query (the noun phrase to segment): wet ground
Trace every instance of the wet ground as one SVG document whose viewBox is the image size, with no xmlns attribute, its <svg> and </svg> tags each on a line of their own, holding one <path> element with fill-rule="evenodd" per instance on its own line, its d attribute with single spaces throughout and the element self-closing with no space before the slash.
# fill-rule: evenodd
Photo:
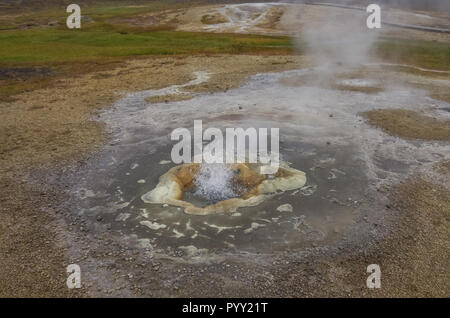
<svg viewBox="0 0 450 318">
<path fill-rule="evenodd" d="M 301 251 L 305 249 L 336 246 L 344 239 L 358 244 L 374 235 L 374 230 L 368 230 L 368 223 L 383 224 L 384 201 L 379 198 L 375 188 L 404 179 L 410 171 L 432 163 L 450 153 L 450 146 L 444 142 L 415 143 L 395 138 L 367 125 L 359 114 L 370 109 L 407 107 L 424 108 L 431 102 L 424 92 L 419 90 L 412 91 L 398 83 L 395 87 L 372 79 L 354 78 L 343 84 L 365 87 L 375 85 L 384 88 L 376 94 L 304 85 L 286 85 L 283 79 L 299 78 L 321 72 L 316 69 L 304 69 L 280 73 L 255 75 L 242 87 L 224 93 L 200 94 L 189 100 L 151 104 L 144 100 L 150 96 L 177 93 L 185 87 L 207 80 L 208 74 L 196 72 L 197 79 L 180 86 L 129 94 L 100 116 L 112 133 L 111 140 L 99 157 L 89 163 L 88 169 L 79 176 L 81 181 L 73 190 L 73 212 L 87 219 L 91 233 L 107 228 L 120 240 L 126 242 L 132 238 L 137 245 L 148 253 L 182 258 L 187 261 L 205 261 L 214 257 L 230 255 L 241 256 L 275 254 L 287 251 Z M 192 129 L 194 120 L 203 120 L 203 127 L 280 128 L 280 151 L 282 159 L 293 167 L 306 172 L 307 182 L 305 188 L 280 194 L 256 207 L 241 208 L 235 213 L 204 216 L 186 215 L 181 209 L 169 206 L 146 204 L 139 197 L 155 187 L 159 177 L 174 165 L 170 160 L 170 153 L 173 143 L 169 138 L 172 129 L 183 127 Z M 292 204 L 293 212 L 276 210 L 282 204 Z M 446 102 L 433 101 L 437 106 L 444 107 Z"/>
<path fill-rule="evenodd" d="M 367 18 L 366 7 L 343 6 L 326 3 L 318 5 L 276 2 L 252 3 L 233 4 L 218 6 L 200 6 L 181 11 L 167 12 L 155 16 L 167 22 L 175 19 L 177 29 L 185 31 L 201 31 L 206 32 L 284 34 L 296 35 L 303 30 L 323 19 L 354 19 L 359 16 L 363 22 Z M 433 39 L 447 39 L 450 31 L 450 24 L 447 13 L 443 11 L 439 13 L 423 12 L 414 12 L 384 7 L 382 8 L 383 24 L 381 31 L 384 35 L 393 36 L 406 35 L 410 38 Z M 156 17 L 150 13 L 150 16 L 142 16 L 136 20 L 141 24 L 151 24 Z"/>
</svg>

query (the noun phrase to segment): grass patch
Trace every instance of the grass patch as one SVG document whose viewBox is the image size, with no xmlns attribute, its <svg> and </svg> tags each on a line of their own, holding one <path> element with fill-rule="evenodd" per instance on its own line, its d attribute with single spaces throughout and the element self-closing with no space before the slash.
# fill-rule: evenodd
<svg viewBox="0 0 450 318">
<path fill-rule="evenodd" d="M 350 85 L 336 84 L 331 86 L 337 90 L 345 91 L 358 92 L 368 94 L 377 94 L 383 91 L 384 91 L 384 89 L 380 87 L 368 86 L 356 86 Z"/>
<path fill-rule="evenodd" d="M 83 28 L 79 30 L 74 30 L 51 28 L 34 28 L 26 30 L 8 31 L 0 32 L 0 68 L 21 67 L 39 67 L 43 66 L 51 68 L 54 74 L 67 74 L 71 75 L 87 72 L 88 69 L 95 70 L 105 64 L 117 63 L 131 57 L 154 55 L 214 54 L 263 54 L 267 55 L 288 54 L 293 53 L 293 46 L 290 38 L 254 35 L 230 34 L 215 34 L 188 32 L 136 30 L 119 26 L 113 28 Z M 19 80 L 3 81 L 0 93 L 0 99 L 7 100 L 8 96 L 36 87 L 32 80 L 25 79 Z"/>
<path fill-rule="evenodd" d="M 399 109 L 382 109 L 366 112 L 363 115 L 368 119 L 368 123 L 381 129 L 391 135 L 409 139 L 448 141 L 450 140 L 450 122 L 447 120 L 438 120 L 434 118 L 420 114 L 414 111 Z"/>
<path fill-rule="evenodd" d="M 389 66 L 389 69 L 418 76 L 429 77 L 439 79 L 447 79 L 450 77 L 450 73 L 438 72 L 434 72 L 440 70 L 424 70 L 418 69 L 414 66 L 405 66 L 395 65 L 393 66 Z"/>
<path fill-rule="evenodd" d="M 382 59 L 393 63 L 408 64 L 430 69 L 447 71 L 450 70 L 450 43 L 427 41 L 396 39 L 382 39 L 376 44 L 374 49 L 377 56 L 382 58 Z"/>
<path fill-rule="evenodd" d="M 0 65 L 11 64 L 42 64 L 81 61 L 90 61 L 105 58 L 127 57 L 142 55 L 189 54 L 200 53 L 235 53 L 237 46 L 242 53 L 257 52 L 276 53 L 280 50 L 284 53 L 290 52 L 292 47 L 291 39 L 284 37 L 277 37 L 229 34 L 216 34 L 166 31 L 126 33 L 122 31 L 70 30 L 46 29 L 32 29 L 19 31 L 0 32 Z"/>
<path fill-rule="evenodd" d="M 80 5 L 82 16 L 82 28 L 92 28 L 99 29 L 110 26 L 110 20 L 117 18 L 122 19 L 130 18 L 137 15 L 164 10 L 188 7 L 197 4 L 197 2 L 188 2 L 173 0 L 157 1 L 113 1 L 103 2 L 86 1 L 76 2 Z M 59 28 L 66 29 L 65 23 L 69 13 L 66 13 L 66 8 L 69 2 L 65 6 L 58 2 L 51 5 L 45 3 L 33 5 L 34 1 L 30 1 L 29 3 L 17 6 L 11 6 L 10 10 L 4 10 L 4 14 L 0 9 L 0 31 L 5 30 L 29 28 L 36 28 L 57 23 Z"/>
<path fill-rule="evenodd" d="M 222 15 L 220 14 L 215 14 L 213 15 L 207 14 L 202 16 L 201 21 L 204 24 L 211 25 L 215 24 L 219 24 L 228 22 L 228 19 Z"/>
<path fill-rule="evenodd" d="M 444 101 L 448 103 L 450 103 L 450 92 L 446 93 L 435 93 L 431 94 L 431 97 L 435 99 Z"/>
<path fill-rule="evenodd" d="M 159 25 L 148 27 L 135 26 L 118 23 L 117 18 L 127 18 L 142 14 L 169 9 L 174 9 L 188 6 L 185 2 L 171 0 L 134 3 L 81 4 L 83 17 L 81 30 L 70 30 L 65 27 L 66 12 L 64 6 L 44 8 L 39 10 L 23 10 L 23 14 L 0 16 L 0 68 L 21 67 L 50 67 L 52 72 L 51 78 L 57 75 L 77 74 L 100 69 L 106 65 L 110 66 L 131 57 L 157 55 L 224 54 L 247 54 L 270 55 L 292 54 L 294 50 L 293 41 L 288 37 L 235 34 L 220 34 L 172 31 L 170 25 Z M 374 52 L 385 61 L 414 65 L 432 69 L 450 70 L 450 44 L 446 43 L 389 39 L 383 39 L 374 46 Z M 47 77 L 41 80 L 22 78 L 24 79 L 1 80 L 0 99 L 4 99 L 21 91 L 34 89 L 46 83 Z M 203 16 L 204 23 L 212 23 L 209 16 Z M 297 48 L 294 52 L 302 54 Z"/>
</svg>

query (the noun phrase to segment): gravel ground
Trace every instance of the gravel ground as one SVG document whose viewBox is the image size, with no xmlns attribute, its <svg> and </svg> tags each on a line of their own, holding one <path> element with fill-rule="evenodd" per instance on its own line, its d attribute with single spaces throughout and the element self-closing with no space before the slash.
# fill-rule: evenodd
<svg viewBox="0 0 450 318">
<path fill-rule="evenodd" d="M 192 72 L 200 70 L 214 73 L 210 81 L 188 89 L 187 93 L 223 91 L 240 85 L 247 76 L 261 72 L 280 71 L 308 64 L 306 60 L 289 56 L 196 56 L 190 57 L 170 57 L 133 60 L 113 70 L 60 80 L 51 88 L 25 93 L 18 96 L 16 101 L 1 104 L 2 109 L 0 151 L 1 172 L 0 187 L 1 214 L 0 221 L 0 296 L 37 297 L 144 296 L 148 297 L 189 296 L 313 297 L 317 296 L 410 297 L 424 296 L 448 297 L 450 293 L 449 247 L 450 192 L 448 182 L 448 161 L 437 162 L 434 170 L 418 172 L 394 187 L 378 189 L 378 194 L 389 212 L 382 224 L 368 222 L 368 230 L 378 227 L 379 234 L 370 243 L 362 242 L 360 246 L 342 244 L 332 249 L 311 249 L 301 252 L 292 252 L 251 262 L 230 255 L 212 262 L 185 262 L 176 257 L 156 255 L 131 247 L 133 242 L 123 242 L 104 226 L 93 232 L 89 231 L 77 215 L 69 214 L 64 204 L 68 198 L 66 191 L 71 186 L 66 177 L 83 168 L 86 161 L 108 140 L 101 124 L 89 120 L 98 110 L 120 97 L 120 92 L 135 91 L 184 83 L 192 78 Z M 69 290 L 66 286 L 66 266 L 73 263 L 79 264 L 83 269 L 83 287 L 79 290 Z M 380 264 L 382 271 L 382 288 L 377 290 L 366 289 L 366 266 L 373 263 Z"/>
<path fill-rule="evenodd" d="M 192 78 L 193 71 L 199 68 L 214 73 L 210 81 L 192 89 L 197 92 L 223 91 L 240 84 L 247 76 L 261 72 L 286 70 L 299 64 L 299 59 L 291 56 L 262 57 L 252 56 L 199 56 L 187 58 L 180 57 L 140 59 L 131 61 L 113 70 L 59 80 L 50 88 L 24 93 L 12 102 L 1 102 L 2 116 L 0 123 L 0 190 L 1 213 L 0 222 L 0 295 L 4 297 L 48 296 L 53 297 L 80 296 L 84 292 L 68 290 L 65 284 L 66 276 L 66 266 L 70 263 L 68 249 L 76 248 L 76 255 L 80 252 L 73 240 L 84 237 L 75 226 L 77 220 L 68 223 L 59 207 L 64 200 L 64 185 L 57 184 L 58 179 L 72 169 L 83 164 L 106 139 L 102 124 L 90 120 L 98 110 L 111 104 L 122 92 L 164 87 L 185 82 Z"/>
</svg>

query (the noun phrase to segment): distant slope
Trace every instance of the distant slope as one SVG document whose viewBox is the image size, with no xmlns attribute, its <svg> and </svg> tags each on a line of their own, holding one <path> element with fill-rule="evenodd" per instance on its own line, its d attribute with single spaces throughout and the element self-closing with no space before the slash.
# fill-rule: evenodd
<svg viewBox="0 0 450 318">
<path fill-rule="evenodd" d="M 141 5 L 162 2 L 166 4 L 186 4 L 186 6 L 200 4 L 240 3 L 271 2 L 311 3 L 318 2 L 328 2 L 338 4 L 357 5 L 366 6 L 372 3 L 404 9 L 430 11 L 441 11 L 450 12 L 450 0 L 364 0 L 98 0 L 35 0 L 0 0 L 0 11 L 7 12 L 4 10 L 11 10 L 16 11 L 22 9 L 44 9 L 58 6 L 62 7 L 75 2 L 81 6 L 95 6 L 108 4 L 115 5 Z"/>
<path fill-rule="evenodd" d="M 321 0 L 288 0 L 288 2 L 304 2 L 302 3 L 326 2 L 338 4 L 357 5 L 362 5 L 366 6 L 373 3 L 395 7 L 403 9 L 421 10 L 428 11 L 450 11 L 450 0 L 375 0 L 331 0 L 327 1 Z"/>
<path fill-rule="evenodd" d="M 259 2 L 268 2 L 270 1 L 258 0 L 246 0 L 242 1 L 236 0 L 98 0 L 100 1 L 94 0 L 0 0 L 0 7 L 30 7 L 34 8 L 43 7 L 64 6 L 68 5 L 72 3 L 76 3 L 80 5 L 97 5 L 112 4 L 116 5 L 120 4 L 125 5 L 142 4 L 140 5 L 149 4 L 153 2 L 178 3 L 193 4 L 218 3 L 232 3 Z M 271 0 L 276 1 L 278 0 Z"/>
</svg>

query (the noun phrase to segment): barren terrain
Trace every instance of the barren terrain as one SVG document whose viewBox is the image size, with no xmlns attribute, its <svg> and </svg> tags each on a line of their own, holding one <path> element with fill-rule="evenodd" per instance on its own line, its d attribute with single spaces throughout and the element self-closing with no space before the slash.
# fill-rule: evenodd
<svg viewBox="0 0 450 318">
<path fill-rule="evenodd" d="M 285 47 L 287 39 L 266 37 L 292 35 L 328 15 L 354 14 L 341 8 L 302 6 L 293 11 L 280 4 L 209 5 L 187 8 L 177 7 L 106 17 L 105 22 L 119 25 L 137 42 L 148 31 L 159 49 L 148 54 L 146 44 L 104 59 L 61 62 L 48 53 L 42 56 L 49 60 L 19 63 L 3 52 L 0 79 L 4 89 L 0 101 L 0 297 L 93 297 L 98 296 L 191 297 L 442 297 L 450 296 L 450 182 L 449 165 L 450 151 L 449 108 L 450 69 L 448 53 L 449 34 L 386 27 L 382 33 L 385 46 L 396 50 L 386 50 L 381 44 L 375 63 L 328 75 L 307 50 Z M 170 131 L 195 119 L 202 119 L 209 125 L 280 125 L 287 133 L 281 137 L 282 150 L 296 167 L 305 171 L 309 182 L 303 191 L 281 195 L 258 210 L 239 210 L 239 214 L 210 219 L 206 230 L 202 219 L 190 219 L 175 208 L 141 204 L 136 193 L 147 192 L 169 165 L 163 162 L 171 157 L 166 138 Z M 399 23 L 450 28 L 449 18 L 441 13 L 391 11 L 388 18 Z M 75 263 L 82 267 L 82 289 L 69 290 L 66 286 L 66 266 Z M 382 268 L 382 289 L 371 290 L 366 287 L 366 266 L 375 263 Z M 175 216 L 178 220 L 167 222 L 167 231 L 157 232 L 140 225 L 171 220 Z M 188 52 L 177 51 L 184 31 L 191 46 Z M 293 214 L 282 214 L 275 207 L 287 202 L 294 206 Z M 206 237 L 193 240 L 187 224 Z M 227 33 L 258 34 L 262 37 L 233 37 Z M 225 33 L 217 42 L 209 32 Z M 222 236 L 230 234 L 226 239 L 230 248 L 223 248 Z M 273 230 L 272 243 L 263 230 Z M 420 41 L 404 49 L 404 41 Z M 233 217 L 244 225 L 227 224 Z M 164 39 L 171 39 L 176 43 L 168 48 Z"/>
</svg>

